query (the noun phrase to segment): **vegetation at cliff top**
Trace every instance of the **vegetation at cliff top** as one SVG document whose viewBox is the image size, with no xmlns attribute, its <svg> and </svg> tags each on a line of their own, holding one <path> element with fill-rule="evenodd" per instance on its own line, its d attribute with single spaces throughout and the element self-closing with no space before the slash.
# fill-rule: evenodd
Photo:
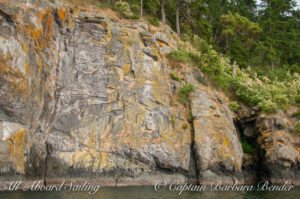
<svg viewBox="0 0 300 199">
<path fill-rule="evenodd" d="M 300 77 L 298 73 L 292 73 L 288 71 L 281 70 L 281 74 L 284 78 L 281 79 L 277 78 L 273 79 L 265 75 L 260 75 L 249 67 L 244 69 L 237 66 L 235 66 L 235 75 L 233 74 L 234 68 L 227 57 L 219 54 L 214 50 L 206 45 L 205 50 L 201 49 L 205 41 L 199 41 L 199 52 L 188 42 L 181 42 L 179 53 L 174 50 L 168 58 L 177 61 L 181 61 L 190 63 L 198 67 L 207 74 L 216 87 L 224 89 L 229 89 L 244 102 L 251 106 L 258 106 L 263 112 L 274 112 L 279 108 L 285 110 L 290 105 L 296 105 L 300 90 Z M 171 56 L 176 55 L 178 56 Z"/>
<path fill-rule="evenodd" d="M 104 5 L 110 5 L 114 9 L 119 10 L 123 17 L 133 19 L 145 17 L 150 24 L 157 26 L 161 24 L 168 24 L 175 30 L 181 39 L 179 49 L 170 53 L 167 59 L 179 62 L 183 62 L 198 67 L 204 72 L 215 86 L 234 93 L 240 100 L 251 106 L 256 106 L 266 112 L 274 112 L 279 108 L 285 110 L 290 105 L 300 105 L 300 99 L 300 15 L 300 11 L 294 0 L 283 1 L 279 0 L 261 0 L 259 5 L 255 0 L 226 0 L 222 1 L 214 0 L 193 0 L 189 1 L 183 0 L 138 0 L 130 1 L 92 0 Z M 185 103 L 186 96 L 181 90 L 179 94 L 181 102 Z"/>
</svg>

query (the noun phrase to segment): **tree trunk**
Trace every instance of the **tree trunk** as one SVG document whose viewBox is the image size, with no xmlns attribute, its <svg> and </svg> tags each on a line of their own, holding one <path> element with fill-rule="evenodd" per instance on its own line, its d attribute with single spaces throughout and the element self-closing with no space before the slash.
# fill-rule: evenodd
<svg viewBox="0 0 300 199">
<path fill-rule="evenodd" d="M 144 16 L 143 15 L 143 0 L 141 0 L 140 7 L 140 17 Z"/>
<path fill-rule="evenodd" d="M 176 7 L 176 29 L 178 37 L 180 37 L 180 31 L 179 16 L 180 2 L 180 0 L 177 0 Z"/>
<path fill-rule="evenodd" d="M 165 5 L 165 0 L 161 0 L 161 20 L 162 24 L 165 24 L 165 11 L 164 7 Z"/>
<path fill-rule="evenodd" d="M 234 59 L 233 68 L 233 76 L 235 79 L 236 75 L 236 61 Z"/>
</svg>

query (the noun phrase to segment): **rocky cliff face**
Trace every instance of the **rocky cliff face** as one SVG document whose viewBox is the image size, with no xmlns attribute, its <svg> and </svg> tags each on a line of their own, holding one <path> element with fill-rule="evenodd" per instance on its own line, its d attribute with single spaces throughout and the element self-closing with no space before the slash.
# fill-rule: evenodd
<svg viewBox="0 0 300 199">
<path fill-rule="evenodd" d="M 46 183 L 54 183 L 60 179 L 90 179 L 103 182 L 108 185 L 133 185 L 152 184 L 160 180 L 214 184 L 219 181 L 230 184 L 237 180 L 243 184 L 243 153 L 239 135 L 234 122 L 235 116 L 228 107 L 228 99 L 222 94 L 197 82 L 195 74 L 202 73 L 196 69 L 185 70 L 183 82 L 177 82 L 169 77 L 171 67 L 165 56 L 177 46 L 175 34 L 167 27 L 152 29 L 145 23 L 138 21 L 122 21 L 103 11 L 81 10 L 72 9 L 43 0 L 29 0 L 5 1 L 1 0 L 0 5 L 0 161 L 1 182 L 8 181 L 14 178 L 35 179 L 44 179 Z M 178 90 L 184 82 L 194 84 L 196 88 L 192 94 L 190 107 L 184 106 L 177 101 Z M 295 150 L 293 144 L 283 145 L 294 149 L 290 156 L 292 172 L 299 172 L 299 151 Z M 278 159 L 266 158 L 266 166 L 271 161 L 277 162 L 283 160 L 278 155 Z M 267 140 L 263 133 L 261 140 Z M 257 127 L 261 125 L 258 119 Z M 267 169 L 276 172 L 273 168 Z"/>
</svg>

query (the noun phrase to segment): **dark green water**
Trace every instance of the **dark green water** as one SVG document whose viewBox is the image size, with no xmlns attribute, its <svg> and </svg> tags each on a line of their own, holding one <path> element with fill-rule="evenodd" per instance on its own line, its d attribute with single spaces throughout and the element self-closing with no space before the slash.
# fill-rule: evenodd
<svg viewBox="0 0 300 199">
<path fill-rule="evenodd" d="M 29 192 L 31 191 L 24 192 L 20 191 L 16 192 L 0 192 L 0 199 L 97 199 L 162 199 L 174 199 L 178 198 L 185 199 L 247 199 L 254 199 L 258 198 L 265 199 L 300 199 L 300 187 L 297 187 L 287 192 L 259 192 L 255 191 L 247 192 L 237 192 L 227 191 L 223 192 L 215 191 L 193 192 L 184 192 L 180 195 L 176 192 L 168 191 L 156 192 L 153 187 L 130 187 L 108 188 L 104 187 L 99 189 L 95 195 L 91 195 L 87 192 L 68 192 L 64 191 L 58 192 Z"/>
</svg>

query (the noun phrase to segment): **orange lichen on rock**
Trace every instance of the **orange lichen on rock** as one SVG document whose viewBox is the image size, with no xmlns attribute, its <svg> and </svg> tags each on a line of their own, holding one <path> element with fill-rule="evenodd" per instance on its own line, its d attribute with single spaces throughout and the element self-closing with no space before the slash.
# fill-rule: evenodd
<svg viewBox="0 0 300 199">
<path fill-rule="evenodd" d="M 25 70 L 26 74 L 28 74 L 29 68 L 29 64 L 27 62 L 25 65 Z"/>
<path fill-rule="evenodd" d="M 45 20 L 44 24 L 42 37 L 40 43 L 41 48 L 46 48 L 50 46 L 52 38 L 52 31 L 53 17 L 51 13 L 52 12 L 49 12 L 45 14 Z"/>
<path fill-rule="evenodd" d="M 42 60 L 40 56 L 39 60 L 39 64 L 38 64 L 40 69 L 42 69 Z"/>
<path fill-rule="evenodd" d="M 167 46 L 169 45 L 165 42 L 158 40 L 157 39 L 157 43 L 161 46 Z"/>
<path fill-rule="evenodd" d="M 65 13 L 63 8 L 61 8 L 63 7 L 59 8 L 58 12 L 58 16 L 62 19 L 63 23 L 65 20 Z"/>
<path fill-rule="evenodd" d="M 25 52 L 27 52 L 26 45 L 24 40 L 22 40 L 22 48 L 23 52 L 27 53 Z"/>
<path fill-rule="evenodd" d="M 42 50 L 47 48 L 51 45 L 52 37 L 52 26 L 54 19 L 53 15 L 52 14 L 51 9 L 46 10 L 48 11 L 43 12 L 39 12 L 38 17 L 40 21 L 43 25 L 43 27 L 39 29 L 33 26 L 28 24 L 25 26 L 27 30 L 29 36 L 33 39 L 35 46 L 35 48 L 39 56 L 39 61 L 38 65 L 41 70 L 43 65 L 41 56 L 42 52 L 41 53 Z M 25 48 L 25 44 L 23 45 L 22 43 L 22 47 L 24 46 L 23 51 Z"/>
<path fill-rule="evenodd" d="M 11 92 L 18 92 L 16 93 L 22 92 L 26 92 L 27 88 L 27 82 L 25 76 L 24 78 L 24 74 L 11 68 L 8 59 L 9 61 L 9 56 L 7 56 L 5 57 L 0 51 L 0 76 L 8 82 L 9 88 Z"/>
<path fill-rule="evenodd" d="M 42 32 L 42 30 L 40 29 L 37 30 L 34 26 L 30 25 L 26 25 L 27 32 L 29 33 L 30 37 L 34 39 L 35 43 L 38 43 L 38 40 Z"/>
<path fill-rule="evenodd" d="M 26 129 L 24 129 L 15 134 L 16 135 L 11 135 L 6 141 L 8 142 L 10 153 L 10 159 L 15 163 L 17 171 L 21 173 L 24 173 L 24 161 L 25 163 L 24 156 L 24 152 L 26 140 Z"/>
</svg>

